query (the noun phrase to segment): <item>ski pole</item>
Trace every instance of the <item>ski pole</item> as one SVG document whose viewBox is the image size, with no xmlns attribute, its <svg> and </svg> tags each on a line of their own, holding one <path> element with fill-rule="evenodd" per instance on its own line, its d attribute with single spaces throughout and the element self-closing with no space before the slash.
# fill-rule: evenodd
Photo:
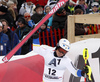
<svg viewBox="0 0 100 82">
<path fill-rule="evenodd" d="M 85 74 L 85 82 L 86 82 L 86 77 L 88 75 L 88 78 L 91 82 L 92 78 L 91 80 L 91 74 L 92 70 L 91 72 L 91 67 L 87 65 L 87 61 L 89 57 L 88 50 L 86 47 L 83 51 L 83 58 L 85 61 L 85 67 L 89 68 L 88 69 L 88 72 L 86 76 L 86 73 Z"/>
<path fill-rule="evenodd" d="M 88 58 L 89 58 L 88 49 L 86 47 L 83 51 L 83 58 L 85 61 L 85 66 L 86 66 Z M 85 82 L 86 82 L 86 73 L 85 75 L 85 80 L 84 78 Z"/>
</svg>

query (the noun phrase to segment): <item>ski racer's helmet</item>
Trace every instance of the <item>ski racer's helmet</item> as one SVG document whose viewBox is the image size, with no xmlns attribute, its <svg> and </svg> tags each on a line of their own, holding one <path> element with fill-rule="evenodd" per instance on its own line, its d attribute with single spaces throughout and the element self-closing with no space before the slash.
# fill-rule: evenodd
<svg viewBox="0 0 100 82">
<path fill-rule="evenodd" d="M 67 39 L 63 38 L 59 40 L 59 43 L 57 43 L 57 47 L 61 47 L 63 49 L 67 51 L 69 51 L 70 47 L 70 43 Z"/>
<path fill-rule="evenodd" d="M 91 7 L 95 7 L 93 6 L 99 7 L 99 3 L 97 2 L 93 2 L 91 5 Z"/>
</svg>

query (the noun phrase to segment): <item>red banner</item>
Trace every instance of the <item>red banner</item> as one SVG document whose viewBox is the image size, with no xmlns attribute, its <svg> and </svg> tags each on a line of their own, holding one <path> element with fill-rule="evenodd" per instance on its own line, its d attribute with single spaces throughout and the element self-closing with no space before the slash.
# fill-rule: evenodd
<svg viewBox="0 0 100 82">
<path fill-rule="evenodd" d="M 0 82 L 42 82 L 42 79 L 44 67 L 44 58 L 42 56 L 38 55 L 34 56 L 33 56 L 17 60 L 11 61 L 7 63 L 4 63 L 0 64 Z"/>
</svg>

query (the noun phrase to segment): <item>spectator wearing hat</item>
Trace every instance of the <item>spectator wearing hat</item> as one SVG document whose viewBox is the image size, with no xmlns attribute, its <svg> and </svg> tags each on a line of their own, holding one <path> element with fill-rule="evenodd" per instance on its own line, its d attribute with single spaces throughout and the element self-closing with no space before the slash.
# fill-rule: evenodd
<svg viewBox="0 0 100 82">
<path fill-rule="evenodd" d="M 99 3 L 98 2 L 94 2 L 91 4 L 92 12 L 91 10 L 90 14 L 99 13 L 100 13 L 99 8 Z"/>
<path fill-rule="evenodd" d="M 31 2 L 32 1 L 27 1 L 29 2 L 26 2 L 22 4 L 20 9 L 19 12 L 20 15 L 24 15 L 25 12 L 31 13 L 30 14 L 32 17 L 34 10 L 35 6 L 36 5 Z"/>
<path fill-rule="evenodd" d="M 65 22 L 67 19 L 68 14 L 69 15 L 64 8 L 65 7 L 60 7 L 62 8 L 58 8 L 60 9 L 54 14 L 52 24 L 52 30 L 55 30 L 53 29 L 58 30 L 59 28 L 60 31 L 60 35 L 61 33 L 62 35 L 62 31 L 64 28 Z M 57 40 L 59 40 L 59 37 L 57 35 Z M 56 34 L 58 35 L 58 31 Z M 61 35 L 61 39 L 63 36 Z"/>
<path fill-rule="evenodd" d="M 17 34 L 20 41 L 22 41 L 25 36 L 30 32 L 30 28 L 26 25 L 26 22 L 24 18 L 19 18 L 18 21 L 18 27 L 15 31 Z M 27 54 L 30 50 L 30 45 L 32 45 L 32 42 L 33 38 L 31 38 L 27 40 L 21 48 L 21 55 L 23 55 Z"/>
<path fill-rule="evenodd" d="M 98 2 L 94 2 L 91 4 L 91 12 L 89 14 L 95 14 L 95 13 L 100 13 L 100 11 L 99 11 L 99 3 Z M 98 24 L 90 24 L 88 25 L 89 26 L 89 33 L 92 34 L 92 30 L 94 33 L 96 33 L 96 28 L 98 30 L 97 28 L 99 28 L 99 25 Z M 91 27 L 94 27 L 91 29 Z M 96 27 L 97 27 L 97 28 Z"/>
<path fill-rule="evenodd" d="M 0 23 L 0 56 L 7 55 L 7 53 L 11 50 L 10 46 L 9 42 L 10 44 L 9 40 L 8 35 L 7 35 L 2 32 L 3 28 L 3 26 L 1 22 Z"/>
<path fill-rule="evenodd" d="M 56 29 L 59 28 L 61 30 L 64 28 L 65 22 L 67 18 L 68 14 L 69 15 L 63 7 L 60 7 L 62 8 L 58 8 L 60 9 L 54 14 L 52 24 L 52 29 Z"/>
<path fill-rule="evenodd" d="M 89 9 L 87 3 L 85 1 L 87 0 L 79 0 L 78 3 L 78 5 L 80 5 L 84 11 L 84 15 L 85 14 L 89 13 Z M 76 6 L 78 7 L 77 4 Z"/>
<path fill-rule="evenodd" d="M 10 46 L 12 50 L 19 42 L 19 40 L 17 34 L 10 29 L 8 25 L 8 22 L 4 19 L 0 20 L 0 21 L 3 25 L 4 29 L 3 27 L 3 33 L 7 34 L 10 42 Z M 14 54 L 16 55 L 20 55 L 21 51 L 21 49 L 20 49 Z"/>
<path fill-rule="evenodd" d="M 13 27 L 14 19 L 13 18 L 8 11 L 8 7 L 7 9 L 6 7 L 2 5 L 1 7 L 0 5 L 0 20 L 3 19 L 7 20 L 8 24 L 11 28 Z"/>
<path fill-rule="evenodd" d="M 70 0 L 66 3 L 66 6 L 64 7 L 67 13 L 68 13 L 72 15 L 74 12 L 75 3 Z"/>
<path fill-rule="evenodd" d="M 37 4 L 35 10 L 36 13 L 32 15 L 31 19 L 33 20 L 35 24 L 39 22 L 45 15 L 43 12 L 43 7 L 41 5 Z"/>
</svg>

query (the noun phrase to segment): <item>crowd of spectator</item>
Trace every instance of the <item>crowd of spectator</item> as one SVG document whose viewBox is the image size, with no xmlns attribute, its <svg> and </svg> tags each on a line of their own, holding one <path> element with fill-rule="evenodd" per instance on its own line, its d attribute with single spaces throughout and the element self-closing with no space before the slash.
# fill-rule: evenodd
<svg viewBox="0 0 100 82">
<path fill-rule="evenodd" d="M 59 0 L 0 0 L 0 56 L 5 55 L 15 47 L 31 30 L 35 28 L 35 24 L 36 26 L 40 20 L 47 14 L 48 14 L 50 10 L 54 7 Z M 15 55 L 19 55 L 21 54 L 23 55 L 31 51 L 32 49 L 32 45 L 33 43 L 38 44 L 40 44 L 39 35 L 39 33 L 45 32 L 45 36 L 47 36 L 46 33 L 46 31 L 50 32 L 50 30 L 54 31 L 54 28 L 56 31 L 59 27 L 60 30 L 65 29 L 64 32 L 64 37 L 67 38 L 67 19 L 68 15 L 90 14 L 99 13 L 100 11 L 100 0 L 78 0 L 77 3 L 72 2 L 72 0 L 68 0 L 68 2 L 67 2 L 52 15 L 38 30 L 34 33 L 32 37 L 28 39 L 25 43 L 15 54 Z M 75 26 L 75 35 L 81 35 L 85 33 L 89 30 L 84 24 L 80 24 L 76 23 Z M 56 40 L 53 37 L 54 41 Z M 43 38 L 42 41 L 41 39 L 42 43 L 43 43 Z M 63 37 L 62 35 L 61 39 Z M 52 35 L 54 34 L 53 32 Z"/>
</svg>

